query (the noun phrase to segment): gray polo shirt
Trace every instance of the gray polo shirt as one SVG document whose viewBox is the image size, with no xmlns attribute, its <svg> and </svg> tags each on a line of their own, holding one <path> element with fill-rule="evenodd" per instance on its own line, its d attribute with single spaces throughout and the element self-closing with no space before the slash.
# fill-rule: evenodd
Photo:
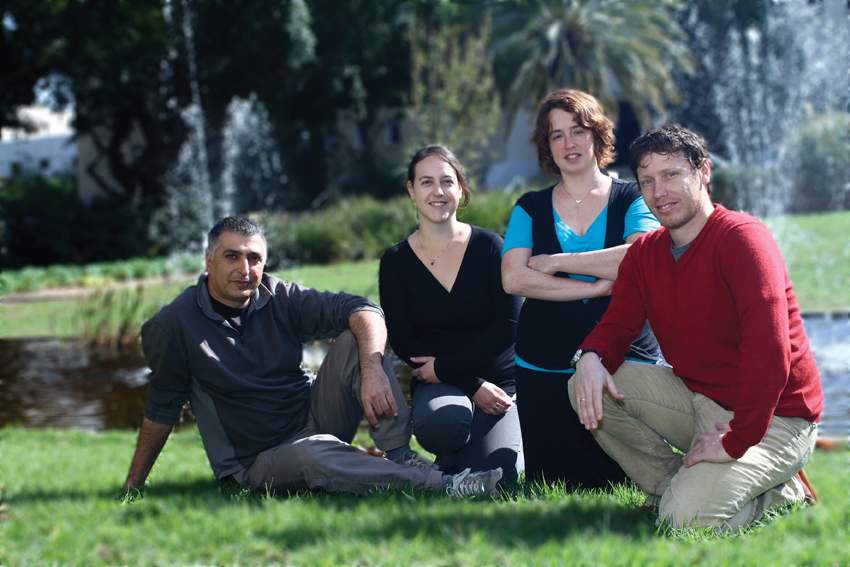
<svg viewBox="0 0 850 567">
<path fill-rule="evenodd" d="M 213 310 L 204 275 L 142 326 L 142 350 L 151 369 L 149 396 L 144 415 L 153 421 L 166 424 L 176 423 L 184 402 L 190 401 L 208 458 L 218 479 L 252 465 L 257 454 L 288 439 L 305 425 L 309 404 L 310 387 L 308 377 L 301 367 L 303 342 L 334 337 L 348 328 L 348 318 L 353 312 L 364 309 L 383 314 L 378 307 L 364 298 L 344 293 L 318 292 L 265 274 L 243 318 L 240 332 Z"/>
</svg>

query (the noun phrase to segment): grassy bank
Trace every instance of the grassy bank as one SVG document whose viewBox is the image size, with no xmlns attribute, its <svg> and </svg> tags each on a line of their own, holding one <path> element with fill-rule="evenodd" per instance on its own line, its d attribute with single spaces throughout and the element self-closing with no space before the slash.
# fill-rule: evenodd
<svg viewBox="0 0 850 567">
<path fill-rule="evenodd" d="M 51 336 L 78 336 L 93 322 L 91 314 L 105 301 L 105 293 L 86 299 L 35 301 L 23 303 L 4 304 L 0 297 L 0 338 Z M 377 274 L 378 264 L 376 260 L 345 262 L 329 265 L 302 266 L 281 271 L 274 274 L 286 280 L 298 282 L 318 289 L 341 290 L 370 297 L 377 301 Z M 170 301 L 187 286 L 193 284 L 195 279 L 187 279 L 176 283 L 145 286 L 141 292 L 131 289 L 115 293 L 112 299 L 115 304 L 130 303 L 136 300 L 136 294 L 141 293 L 142 304 L 136 315 L 136 326 L 163 305 Z M 117 317 L 121 313 L 112 313 Z"/>
<path fill-rule="evenodd" d="M 637 491 L 625 488 L 614 494 L 566 493 L 558 489 L 536 492 L 526 489 L 487 502 L 454 502 L 440 496 L 395 492 L 363 497 L 318 494 L 279 498 L 221 493 L 213 481 L 196 430 L 190 428 L 173 435 L 153 472 L 145 498 L 124 505 L 115 498 L 133 449 L 135 432 L 121 431 L 94 434 L 78 431 L 6 429 L 0 430 L 0 565 L 63 564 L 150 564 L 425 565 L 762 565 L 841 565 L 850 559 L 850 502 L 847 497 L 849 451 L 816 454 L 807 470 L 822 498 L 821 504 L 773 519 L 744 536 L 720 538 L 697 533 L 666 534 L 655 531 L 651 516 L 636 508 L 642 498 Z"/>
<path fill-rule="evenodd" d="M 768 223 L 781 242 L 798 299 L 804 311 L 824 311 L 845 310 L 850 308 L 850 242 L 847 237 L 850 232 L 850 211 L 773 219 Z M 103 297 L 88 301 L 77 300 L 3 304 L 0 299 L 0 337 L 55 336 L 76 336 L 85 324 L 85 312 L 93 310 L 90 303 L 102 301 Z M 310 265 L 279 271 L 277 276 L 319 289 L 342 290 L 377 299 L 377 260 L 368 260 L 357 262 L 345 262 L 329 265 Z M 144 305 L 139 314 L 149 314 L 171 299 L 192 280 L 182 282 L 147 286 L 144 291 Z"/>
</svg>

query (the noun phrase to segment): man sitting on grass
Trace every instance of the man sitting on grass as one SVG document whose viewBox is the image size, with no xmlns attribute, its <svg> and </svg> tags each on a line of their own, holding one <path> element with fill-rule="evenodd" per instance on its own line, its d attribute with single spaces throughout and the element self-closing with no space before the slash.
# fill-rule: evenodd
<svg viewBox="0 0 850 567">
<path fill-rule="evenodd" d="M 502 475 L 501 469 L 470 473 L 468 469 L 456 475 L 443 475 L 435 466 L 410 449 L 409 411 L 391 367 L 383 358 L 387 334 L 381 310 L 366 299 L 343 293 L 317 292 L 264 274 L 267 246 L 261 228 L 249 219 L 225 217 L 210 230 L 205 260 L 207 273 L 142 326 L 142 347 L 152 372 L 145 415 L 124 489 L 141 488 L 187 400 L 191 404 L 211 467 L 219 480 L 232 479 L 242 486 L 276 490 L 318 489 L 360 493 L 378 487 L 414 487 L 431 490 L 445 490 L 454 497 L 492 494 Z M 313 382 L 301 368 L 303 342 L 337 337 Z M 387 453 L 387 459 L 374 457 L 350 445 L 365 411 L 376 445 Z"/>
<path fill-rule="evenodd" d="M 668 125 L 639 137 L 631 146 L 631 164 L 645 200 L 663 227 L 634 242 L 621 264 L 607 312 L 576 353 L 577 373 L 569 385 L 570 400 L 584 426 L 592 431 L 598 443 L 659 506 L 659 518 L 676 527 L 707 526 L 734 531 L 761 517 L 769 508 L 814 497 L 801 470 L 813 451 L 823 400 L 820 379 L 782 256 L 768 229 L 756 218 L 712 204 L 710 196 L 711 166 L 703 139 L 678 125 Z M 625 352 L 648 318 L 670 367 L 623 363 Z"/>
</svg>

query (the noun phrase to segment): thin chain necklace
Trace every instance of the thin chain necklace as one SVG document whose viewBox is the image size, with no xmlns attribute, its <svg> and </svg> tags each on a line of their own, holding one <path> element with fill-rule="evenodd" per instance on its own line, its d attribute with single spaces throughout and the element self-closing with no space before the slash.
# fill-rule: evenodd
<svg viewBox="0 0 850 567">
<path fill-rule="evenodd" d="M 454 239 L 454 235 L 443 247 L 440 251 L 436 256 L 432 257 L 428 254 L 425 246 L 421 237 L 421 233 L 417 231 L 416 236 L 418 245 L 423 255 L 427 257 L 429 265 L 433 267 L 437 261 L 446 251 L 452 243 Z"/>
<path fill-rule="evenodd" d="M 581 205 L 588 197 L 592 192 L 596 185 L 591 186 L 587 191 L 584 196 L 580 199 L 576 199 L 570 195 L 567 191 L 565 186 L 563 182 L 559 185 L 562 187 L 563 191 L 568 198 L 574 202 L 577 208 L 581 206 Z"/>
</svg>

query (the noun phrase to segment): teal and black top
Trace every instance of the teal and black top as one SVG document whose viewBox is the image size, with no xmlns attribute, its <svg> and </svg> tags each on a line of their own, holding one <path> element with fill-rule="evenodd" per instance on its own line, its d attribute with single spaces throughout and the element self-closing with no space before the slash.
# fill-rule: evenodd
<svg viewBox="0 0 850 567">
<path fill-rule="evenodd" d="M 622 245 L 631 234 L 655 230 L 660 226 L 646 206 L 636 183 L 613 179 L 608 202 L 584 235 L 577 235 L 560 218 L 553 205 L 553 187 L 524 194 L 518 201 L 511 216 L 502 253 L 515 248 L 532 248 L 532 255 L 568 252 L 584 252 Z M 537 371 L 571 373 L 571 359 L 579 344 L 600 320 L 610 301 L 609 296 L 573 301 L 551 301 L 528 298 L 524 302 L 518 322 L 516 353 L 516 362 L 518 366 Z M 639 338 L 632 345 L 628 359 L 655 363 L 660 357 L 660 350 L 648 324 Z M 587 281 L 595 281 L 595 277 L 579 274 L 556 273 L 556 277 L 570 277 Z"/>
</svg>

